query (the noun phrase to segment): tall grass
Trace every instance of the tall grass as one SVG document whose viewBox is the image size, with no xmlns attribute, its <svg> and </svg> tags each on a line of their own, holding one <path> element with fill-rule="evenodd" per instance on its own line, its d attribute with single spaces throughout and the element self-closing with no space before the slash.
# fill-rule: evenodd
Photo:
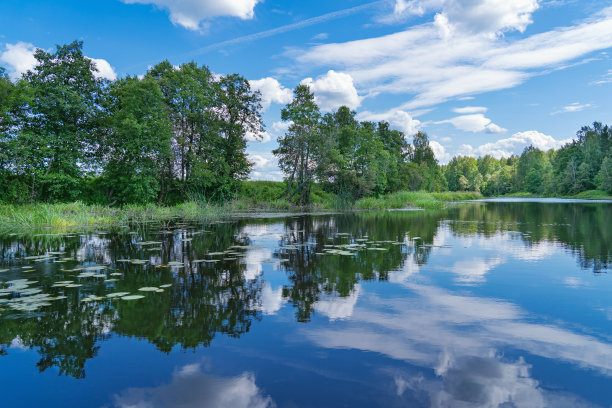
<svg viewBox="0 0 612 408">
<path fill-rule="evenodd" d="M 138 206 L 133 205 L 120 208 L 113 208 L 97 205 L 86 205 L 80 202 L 65 204 L 45 204 L 41 203 L 28 205 L 0 205 L 0 234 L 15 233 L 44 229 L 49 229 L 57 231 L 67 231 L 89 227 L 111 227 L 135 224 L 142 224 L 155 221 L 159 222 L 179 219 L 196 221 L 220 218 L 232 212 L 224 207 L 211 205 L 204 203 L 191 201 L 172 207 L 163 207 L 154 205 Z"/>
<path fill-rule="evenodd" d="M 358 200 L 355 204 L 355 208 L 360 209 L 390 209 L 411 208 L 434 209 L 443 208 L 448 201 L 459 201 L 482 198 L 481 193 L 469 192 L 455 192 L 433 193 L 421 192 L 401 191 L 383 196 L 379 198 L 368 197 Z"/>
<path fill-rule="evenodd" d="M 275 198 L 279 191 L 278 184 L 256 186 L 270 188 L 269 195 L 262 193 L 261 189 L 256 189 L 230 202 L 222 204 L 211 203 L 200 197 L 191 197 L 190 201 L 175 206 L 167 207 L 155 205 L 130 205 L 119 208 L 115 208 L 98 205 L 87 205 L 80 202 L 65 204 L 0 205 L 0 234 L 17 233 L 30 233 L 43 230 L 68 231 L 85 228 L 108 228 L 155 222 L 166 222 L 174 220 L 203 221 L 224 218 L 237 213 L 256 210 L 291 210 L 295 208 L 282 197 Z M 429 209 L 444 208 L 445 202 L 481 198 L 479 193 L 432 193 L 403 191 L 376 198 L 363 198 L 354 203 L 345 198 L 324 192 L 318 188 L 313 191 L 311 209 L 386 209 L 411 207 Z"/>
</svg>

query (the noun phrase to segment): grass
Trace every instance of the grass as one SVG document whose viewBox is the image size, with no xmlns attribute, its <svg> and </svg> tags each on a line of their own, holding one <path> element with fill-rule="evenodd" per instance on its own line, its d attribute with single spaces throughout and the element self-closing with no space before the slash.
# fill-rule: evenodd
<svg viewBox="0 0 612 408">
<path fill-rule="evenodd" d="M 87 205 L 79 202 L 64 204 L 45 204 L 41 203 L 26 205 L 0 205 L 0 234 L 15 233 L 38 230 L 45 228 L 57 231 L 68 231 L 86 227 L 113 227 L 131 224 L 140 224 L 155 221 L 161 222 L 176 219 L 190 220 L 194 221 L 219 218 L 230 213 L 225 207 L 214 206 L 196 202 L 189 202 L 171 207 L 164 207 L 155 205 L 137 206 L 126 206 L 122 208 L 113 208 L 96 205 Z"/>
<path fill-rule="evenodd" d="M 453 192 L 435 193 L 419 192 L 401 191 L 376 198 L 370 197 L 362 198 L 355 203 L 355 208 L 360 209 L 388 209 L 411 208 L 436 209 L 442 208 L 450 201 L 458 201 L 482 198 L 481 193 L 471 192 Z"/>
<path fill-rule="evenodd" d="M 604 191 L 598 190 L 589 190 L 580 193 L 576 195 L 572 196 L 572 198 L 585 199 L 603 199 L 612 200 L 612 195 L 609 194 Z"/>
<path fill-rule="evenodd" d="M 109 228 L 153 222 L 166 222 L 178 219 L 188 221 L 204 221 L 222 218 L 241 212 L 268 210 L 298 210 L 282 197 L 285 191 L 281 183 L 265 182 L 250 182 L 243 187 L 235 200 L 221 205 L 210 204 L 200 200 L 193 200 L 171 207 L 152 205 L 137 206 L 133 205 L 120 208 L 97 205 L 87 205 L 80 202 L 61 204 L 0 205 L 0 235 L 12 233 L 26 233 L 55 231 L 66 232 L 84 228 Z M 428 209 L 444 208 L 446 202 L 481 198 L 481 194 L 467 192 L 455 193 L 397 192 L 377 198 L 362 198 L 352 205 L 331 194 L 327 193 L 316 187 L 312 193 L 312 204 L 308 210 L 335 209 L 389 209 L 410 207 Z"/>
<path fill-rule="evenodd" d="M 612 200 L 612 196 L 604 191 L 598 190 L 589 190 L 582 192 L 575 195 L 546 195 L 536 194 L 528 192 L 518 192 L 507 194 L 500 197 L 523 198 L 531 198 L 554 197 L 560 198 L 581 199 L 586 199 L 597 200 L 599 199 Z"/>
</svg>

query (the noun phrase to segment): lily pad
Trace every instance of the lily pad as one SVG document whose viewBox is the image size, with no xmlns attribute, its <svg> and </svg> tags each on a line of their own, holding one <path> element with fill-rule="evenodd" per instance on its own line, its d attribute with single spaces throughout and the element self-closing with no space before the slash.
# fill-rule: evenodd
<svg viewBox="0 0 612 408">
<path fill-rule="evenodd" d="M 125 296 L 121 297 L 121 299 L 126 300 L 136 300 L 144 298 L 146 296 L 138 295 L 127 295 L 129 296 Z"/>
</svg>

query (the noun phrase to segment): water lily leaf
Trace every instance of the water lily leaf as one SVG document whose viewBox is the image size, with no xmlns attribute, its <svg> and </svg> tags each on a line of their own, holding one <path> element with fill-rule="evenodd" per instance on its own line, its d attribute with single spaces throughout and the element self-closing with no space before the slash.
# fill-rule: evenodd
<svg viewBox="0 0 612 408">
<path fill-rule="evenodd" d="M 138 295 L 127 295 L 129 296 L 125 296 L 121 297 L 121 299 L 126 300 L 136 300 L 144 298 L 146 296 Z"/>
<path fill-rule="evenodd" d="M 107 298 L 124 297 L 130 294 L 130 292 L 113 292 L 115 293 L 110 293 L 106 295 Z"/>
</svg>

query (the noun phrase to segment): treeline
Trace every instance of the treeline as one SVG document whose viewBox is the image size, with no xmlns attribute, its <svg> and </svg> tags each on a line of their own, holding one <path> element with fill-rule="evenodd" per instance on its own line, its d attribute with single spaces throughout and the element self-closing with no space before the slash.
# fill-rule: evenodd
<svg viewBox="0 0 612 408">
<path fill-rule="evenodd" d="M 348 203 L 365 196 L 378 195 L 406 189 L 413 190 L 442 191 L 447 187 L 442 169 L 435 159 L 426 134 L 421 132 L 416 134 L 412 145 L 408 143 L 403 132 L 390 129 L 388 122 L 360 122 L 355 119 L 356 113 L 343 106 L 335 112 L 322 114 L 316 104 L 314 95 L 308 86 L 300 85 L 295 89 L 293 101 L 281 111 L 281 118 L 290 124 L 287 133 L 278 139 L 279 146 L 273 153 L 278 157 L 280 169 L 286 174 L 287 196 L 290 201 L 299 204 L 308 204 L 313 184 L 318 181 L 325 190 L 337 194 L 340 199 Z"/>
<path fill-rule="evenodd" d="M 173 204 L 197 197 L 212 201 L 223 201 L 235 198 L 242 181 L 248 178 L 252 165 L 246 154 L 246 135 L 262 135 L 260 93 L 251 90 L 248 80 L 238 75 L 219 76 L 193 62 L 176 67 L 164 61 L 149 69 L 146 75 L 109 81 L 100 79 L 94 63 L 83 55 L 81 41 L 57 47 L 53 53 L 36 50 L 37 66 L 14 83 L 0 67 L 0 192 L 0 201 L 12 203 L 80 201 L 108 205 L 139 203 Z M 435 158 L 426 134 L 418 131 L 410 145 L 402 132 L 391 129 L 387 122 L 358 121 L 355 113 L 346 107 L 327 113 L 321 112 L 309 87 L 300 84 L 294 91 L 294 98 L 281 112 L 282 120 L 289 124 L 288 131 L 278 139 L 278 147 L 274 152 L 285 175 L 285 193 L 283 199 L 292 204 L 309 205 L 315 184 L 338 197 L 338 205 L 350 205 L 362 197 L 377 196 L 402 190 L 451 191 L 479 191 L 488 196 L 519 192 L 552 195 L 569 195 L 597 188 L 612 194 L 612 130 L 599 123 L 581 129 L 576 140 L 558 150 L 542 151 L 529 146 L 520 156 L 498 159 L 491 157 L 454 157 L 448 165 L 440 166 Z"/>
<path fill-rule="evenodd" d="M 589 190 L 598 189 L 612 195 L 612 129 L 597 122 L 590 126 L 585 126 L 577 132 L 577 138 L 572 142 L 557 150 L 543 151 L 532 146 L 527 147 L 520 156 L 514 155 L 508 158 L 496 159 L 488 155 L 477 159 L 470 157 L 456 157 L 443 167 L 449 190 L 454 191 L 480 191 L 487 196 L 492 196 L 520 192 L 526 192 L 542 195 L 574 195 Z"/>
<path fill-rule="evenodd" d="M 99 78 L 94 63 L 82 54 L 82 42 L 73 42 L 50 53 L 40 49 L 34 54 L 38 65 L 14 83 L 0 70 L 0 179 L 1 201 L 16 203 L 39 201 L 53 202 L 78 200 L 107 204 L 146 203 L 171 203 L 183 201 L 194 193 L 216 201 L 230 198 L 240 182 L 249 175 L 252 164 L 248 161 L 245 150 L 247 131 L 257 135 L 262 132 L 260 95 L 250 89 L 249 82 L 239 75 L 216 76 L 206 67 L 191 63 L 176 67 L 165 61 L 153 67 L 142 77 L 128 77 L 111 82 Z"/>
<path fill-rule="evenodd" d="M 340 199 L 350 202 L 365 196 L 376 196 L 401 190 L 452 191 L 476 191 L 488 196 L 493 196 L 522 192 L 544 195 L 573 195 L 587 190 L 600 189 L 612 195 L 612 129 L 597 122 L 580 130 L 575 140 L 558 150 L 543 151 L 529 145 L 520 156 L 497 159 L 489 155 L 477 158 L 456 156 L 446 165 L 440 166 L 435 158 L 426 134 L 418 131 L 410 145 L 402 132 L 391 130 L 388 123 L 358 122 L 354 113 L 345 107 L 324 115 L 319 111 L 313 94 L 307 86 L 299 85 L 294 92 L 294 99 L 282 112 L 282 119 L 290 123 L 289 131 L 279 139 L 279 148 L 274 151 L 286 176 L 288 198 L 299 204 L 307 203 L 313 183 L 318 182 L 328 191 L 337 194 Z"/>
</svg>

